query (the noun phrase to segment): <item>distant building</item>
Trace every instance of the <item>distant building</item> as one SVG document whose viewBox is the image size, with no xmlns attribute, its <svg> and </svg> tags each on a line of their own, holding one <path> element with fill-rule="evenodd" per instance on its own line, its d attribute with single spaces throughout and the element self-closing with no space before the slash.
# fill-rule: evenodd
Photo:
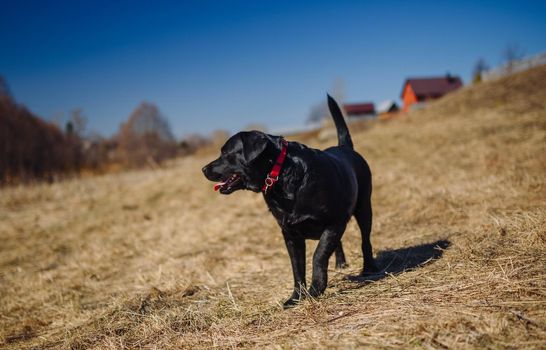
<svg viewBox="0 0 546 350">
<path fill-rule="evenodd" d="M 375 107 L 373 103 L 369 102 L 370 103 L 348 104 L 343 104 L 343 108 L 346 114 L 349 119 L 372 118 L 376 116 Z"/>
<path fill-rule="evenodd" d="M 411 108 L 417 107 L 427 101 L 432 99 L 436 99 L 441 97 L 447 93 L 456 90 L 463 86 L 461 79 L 456 76 L 452 76 L 448 74 L 448 75 L 442 77 L 420 78 L 408 78 L 404 83 L 401 95 L 404 104 L 402 109 L 406 112 Z"/>
<path fill-rule="evenodd" d="M 378 104 L 376 111 L 380 120 L 388 120 L 393 118 L 397 116 L 399 111 L 399 107 L 395 101 L 391 100 L 386 100 Z"/>
<path fill-rule="evenodd" d="M 389 113 L 393 113 L 398 112 L 399 108 L 395 101 L 391 100 L 385 100 L 378 105 L 377 110 L 376 109 L 378 115 Z"/>
</svg>

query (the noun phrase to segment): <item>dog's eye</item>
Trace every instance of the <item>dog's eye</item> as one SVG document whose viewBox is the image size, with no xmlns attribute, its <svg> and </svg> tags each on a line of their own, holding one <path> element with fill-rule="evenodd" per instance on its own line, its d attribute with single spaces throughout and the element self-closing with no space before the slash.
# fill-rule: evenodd
<svg viewBox="0 0 546 350">
<path fill-rule="evenodd" d="M 224 155 L 226 160 L 230 163 L 231 163 L 235 162 L 236 158 L 234 154 L 230 153 Z"/>
</svg>

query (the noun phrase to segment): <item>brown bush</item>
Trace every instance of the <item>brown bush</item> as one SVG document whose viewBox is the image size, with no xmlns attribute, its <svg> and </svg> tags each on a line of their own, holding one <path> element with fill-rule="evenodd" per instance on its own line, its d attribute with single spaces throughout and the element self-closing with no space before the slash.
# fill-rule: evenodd
<svg viewBox="0 0 546 350">
<path fill-rule="evenodd" d="M 89 136 L 82 141 L 84 158 L 84 168 L 89 171 L 101 173 L 112 166 L 115 162 L 115 155 L 117 147 L 118 146 L 116 140 L 111 138 L 105 138 L 97 134 Z"/>
<path fill-rule="evenodd" d="M 208 138 L 199 134 L 194 133 L 187 136 L 182 139 L 179 144 L 179 148 L 180 152 L 184 155 L 191 154 L 202 148 L 207 146 L 211 144 L 211 140 Z"/>
</svg>

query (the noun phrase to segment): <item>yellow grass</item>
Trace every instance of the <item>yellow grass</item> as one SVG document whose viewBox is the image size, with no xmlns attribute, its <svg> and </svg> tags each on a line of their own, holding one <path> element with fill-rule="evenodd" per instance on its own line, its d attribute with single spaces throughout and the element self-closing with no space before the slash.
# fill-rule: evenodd
<svg viewBox="0 0 546 350">
<path fill-rule="evenodd" d="M 351 125 L 356 148 L 369 160 L 374 176 L 374 225 L 371 242 L 386 276 L 374 282 L 350 282 L 344 277 L 358 272 L 361 266 L 360 238 L 355 223 L 351 222 L 343 239 L 350 268 L 331 272 L 327 294 L 285 312 L 279 304 L 290 294 L 292 285 L 290 265 L 281 234 L 260 195 L 240 191 L 228 197 L 215 194 L 199 169 L 214 156 L 203 155 L 182 159 L 164 169 L 108 175 L 45 185 L 1 189 L 0 199 L 0 348 L 149 349 L 257 347 L 262 348 L 500 348 L 546 348 L 546 66 L 501 80 L 464 89 L 402 119 L 358 127 Z M 332 140 L 323 144 L 311 140 L 312 146 L 323 147 L 336 143 Z"/>
</svg>

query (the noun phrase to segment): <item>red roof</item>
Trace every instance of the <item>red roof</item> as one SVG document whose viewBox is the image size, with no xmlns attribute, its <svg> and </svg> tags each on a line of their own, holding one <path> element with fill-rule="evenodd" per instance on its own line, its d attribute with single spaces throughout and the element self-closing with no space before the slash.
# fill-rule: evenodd
<svg viewBox="0 0 546 350">
<path fill-rule="evenodd" d="M 375 108 L 373 103 L 361 103 L 359 104 L 347 104 L 343 105 L 343 107 L 347 115 L 353 115 L 370 114 L 374 114 L 375 112 Z"/>
<path fill-rule="evenodd" d="M 410 78 L 406 80 L 403 86 L 401 97 L 403 97 L 404 90 L 407 84 L 410 84 L 413 91 L 418 98 L 425 97 L 439 97 L 449 92 L 457 89 L 463 86 L 462 82 L 460 78 L 456 76 L 451 76 L 447 75 L 442 77 L 424 78 Z"/>
</svg>

